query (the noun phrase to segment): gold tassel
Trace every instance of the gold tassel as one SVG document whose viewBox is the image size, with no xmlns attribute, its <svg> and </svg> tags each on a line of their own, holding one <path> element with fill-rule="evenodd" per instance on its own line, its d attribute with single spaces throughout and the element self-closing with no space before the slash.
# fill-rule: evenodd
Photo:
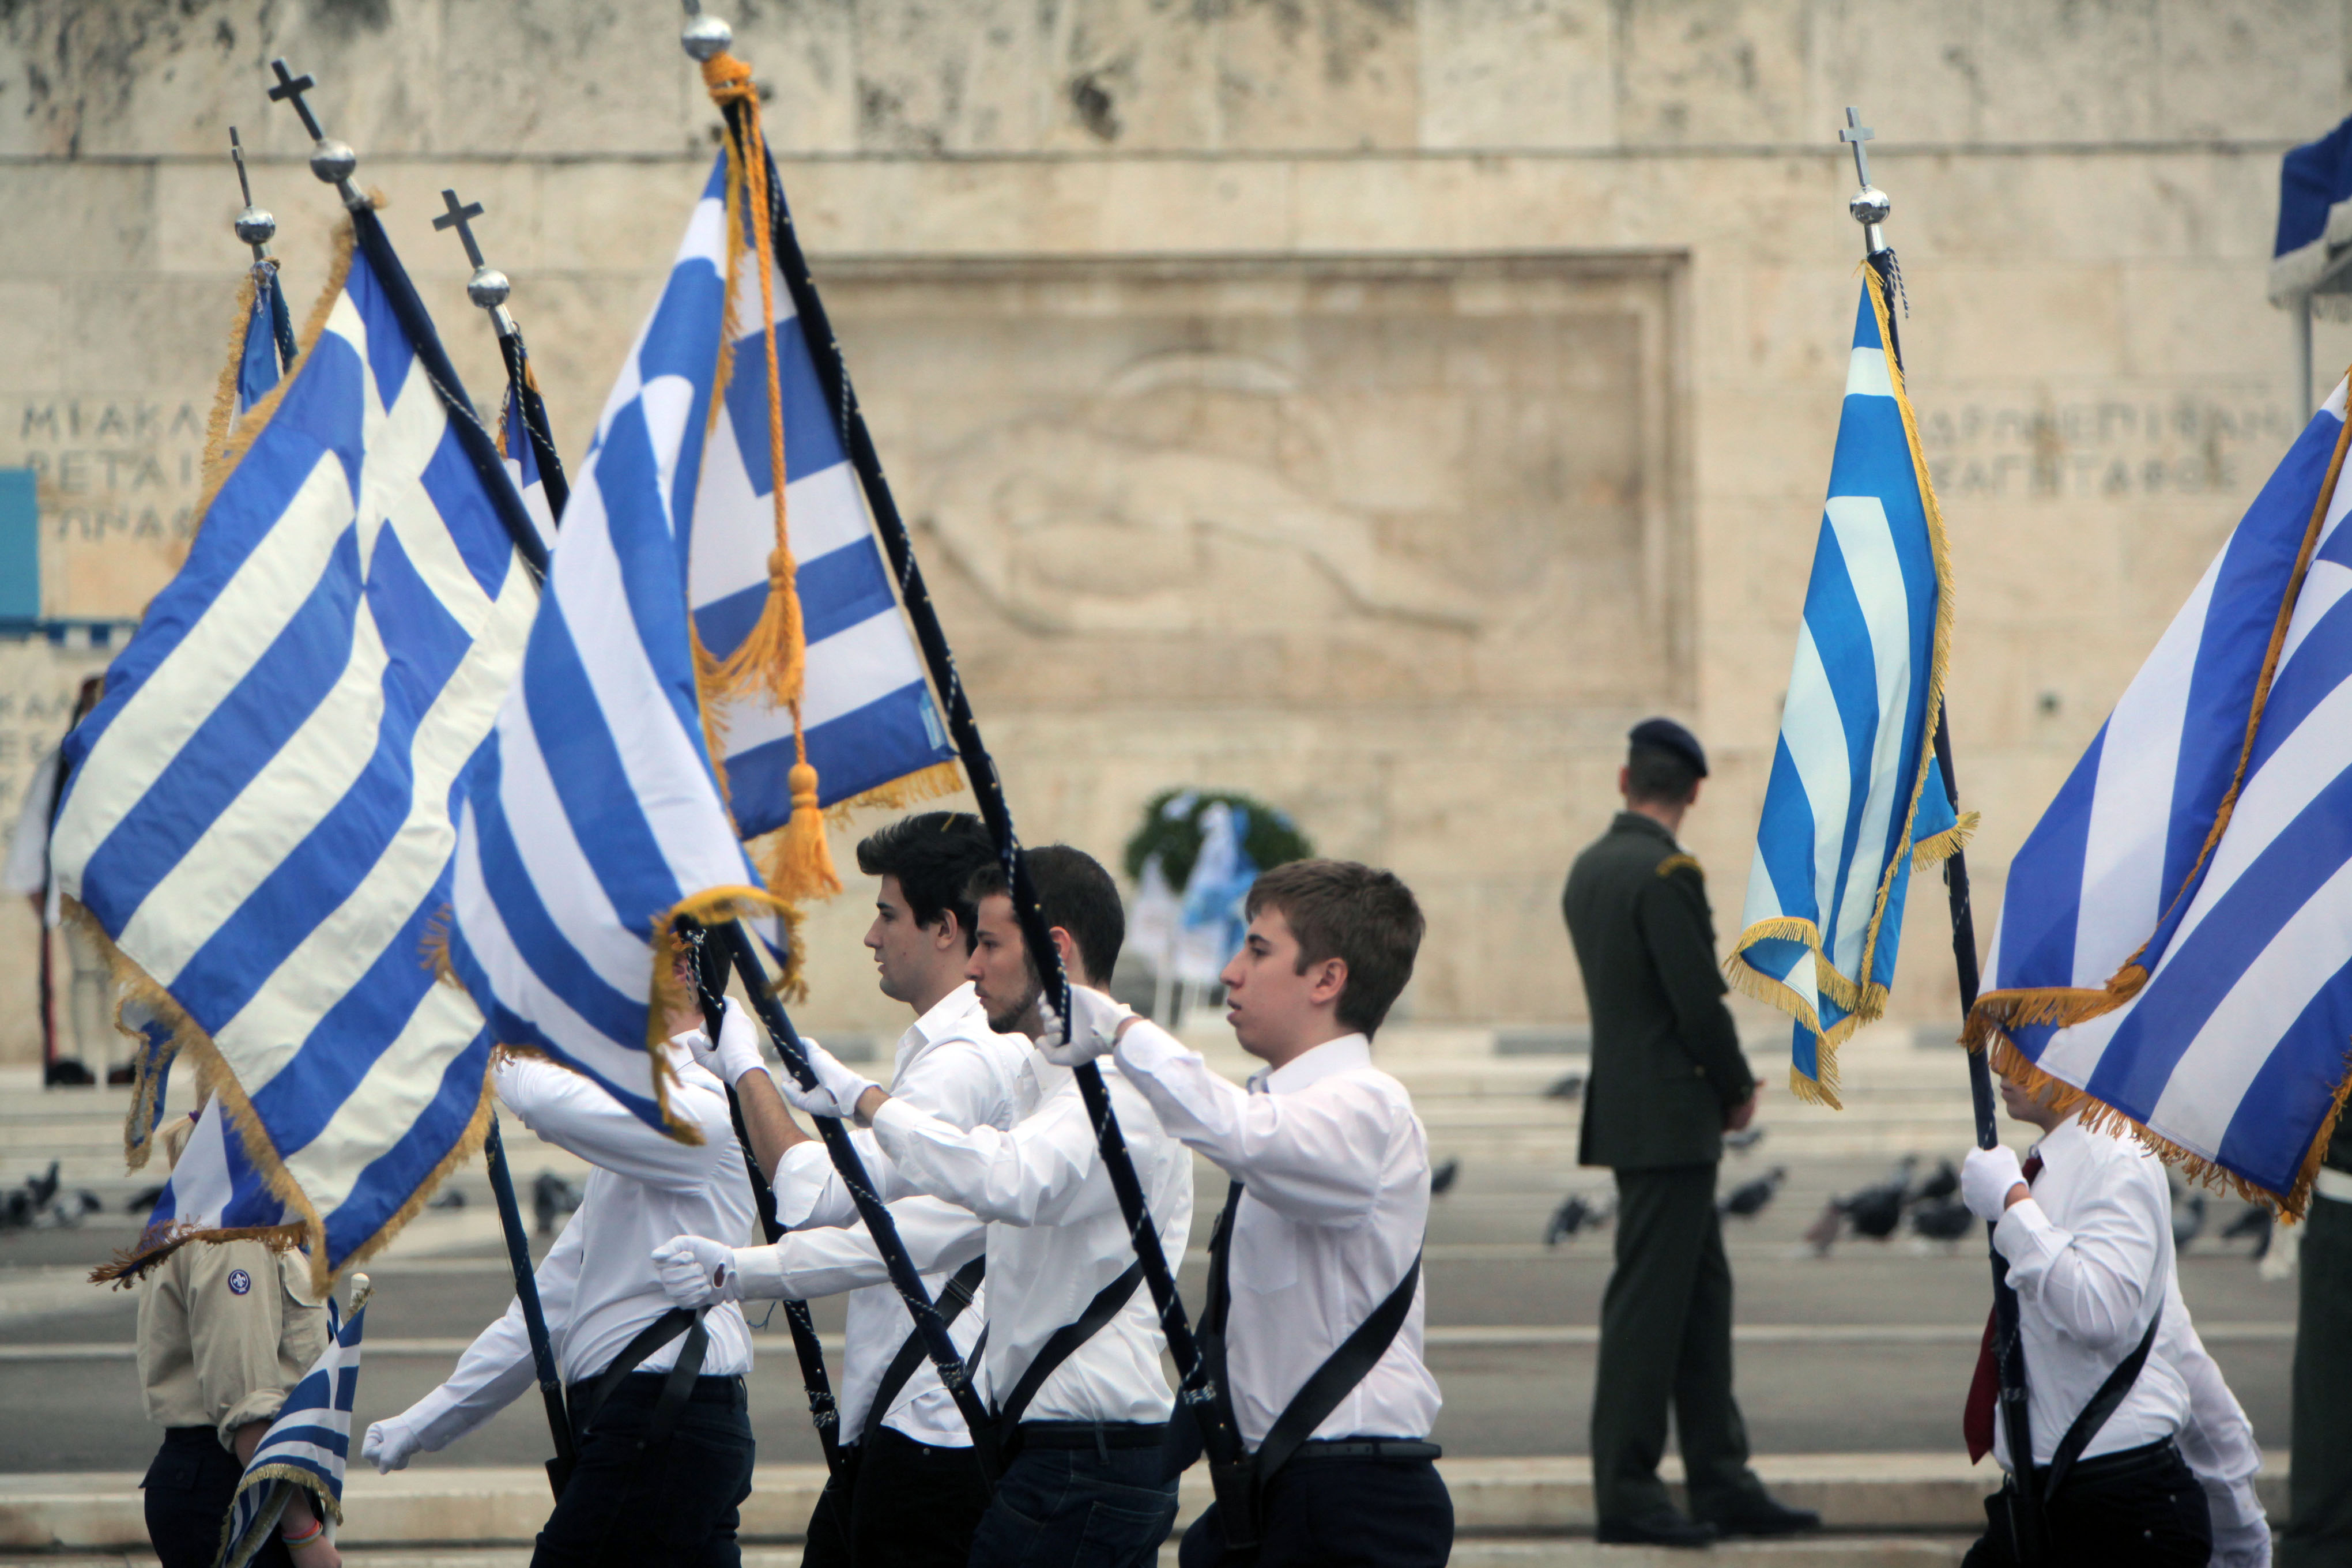
<svg viewBox="0 0 2352 1568">
<path fill-rule="evenodd" d="M 844 890 L 830 853 L 825 816 L 818 805 L 818 781 L 815 770 L 803 761 L 793 767 L 788 776 L 793 803 L 791 817 L 776 841 L 772 857 L 765 870 L 770 890 L 791 902 L 832 897 Z"/>
</svg>

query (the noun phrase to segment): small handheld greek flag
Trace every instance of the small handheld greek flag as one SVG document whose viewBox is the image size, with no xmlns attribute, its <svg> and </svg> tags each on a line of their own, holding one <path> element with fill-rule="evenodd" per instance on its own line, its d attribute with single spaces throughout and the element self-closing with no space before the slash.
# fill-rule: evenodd
<svg viewBox="0 0 2352 1568">
<path fill-rule="evenodd" d="M 236 416 L 241 418 L 280 383 L 281 373 L 291 369 L 295 353 L 293 331 L 278 275 L 278 264 L 272 258 L 255 263 L 248 275 L 251 291 L 241 347 L 236 361 Z"/>
<path fill-rule="evenodd" d="M 1942 529 L 1896 359 L 1886 352 L 1886 300 L 1879 276 L 1866 268 L 1832 468 L 1738 941 L 1725 968 L 1735 985 L 1793 1015 L 1791 1085 L 1800 1097 L 1837 1105 L 1836 1047 L 1859 1026 L 1882 1015 L 1893 976 L 1910 871 L 1948 855 L 1964 837 L 1933 756 L 1950 627 L 1949 568 Z"/>
<path fill-rule="evenodd" d="M 326 1301 L 330 1341 L 318 1360 L 290 1393 L 245 1468 L 225 1524 L 217 1568 L 243 1568 L 268 1542 L 297 1486 L 310 1493 L 314 1511 L 339 1525 L 366 1307 L 372 1290 L 365 1274 L 353 1275 L 351 1310 L 345 1320 L 331 1295 Z"/>
<path fill-rule="evenodd" d="M 2059 1088 L 2058 1105 L 2131 1124 L 2144 1141 L 2198 1176 L 2221 1175 L 2300 1212 L 2347 1089 L 2347 1049 L 2352 1037 L 2352 531 L 2342 526 L 2352 494 L 2338 479 L 2347 451 L 2347 385 L 2340 384 L 2282 459 L 2012 861 L 1988 963 L 1988 986 L 1968 1021 L 1969 1044 L 1990 1047 L 2000 1071 Z"/>
</svg>

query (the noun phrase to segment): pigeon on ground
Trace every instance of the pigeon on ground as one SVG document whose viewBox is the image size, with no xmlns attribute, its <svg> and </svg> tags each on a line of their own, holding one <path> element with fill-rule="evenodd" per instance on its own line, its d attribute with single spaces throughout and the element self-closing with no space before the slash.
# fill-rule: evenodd
<svg viewBox="0 0 2352 1568">
<path fill-rule="evenodd" d="M 1775 1166 L 1763 1175 L 1738 1185 L 1718 1201 L 1718 1214 L 1752 1218 L 1769 1204 L 1787 1174 L 1786 1167 Z"/>
<path fill-rule="evenodd" d="M 1906 1202 L 1910 1193 L 1911 1177 L 1918 1163 L 1917 1155 L 1906 1154 L 1885 1181 L 1835 1200 L 1840 1209 L 1856 1235 L 1882 1241 L 1892 1236 L 1900 1224 Z"/>
<path fill-rule="evenodd" d="M 1807 1243 L 1811 1255 L 1816 1258 L 1827 1257 L 1843 1225 L 1844 1214 L 1839 1198 L 1832 1197 L 1825 1205 L 1822 1212 L 1803 1234 L 1802 1239 Z"/>
<path fill-rule="evenodd" d="M 44 1175 L 37 1178 L 28 1178 L 25 1184 L 27 1196 L 33 1209 L 37 1210 L 47 1207 L 58 1190 L 60 1183 L 60 1163 L 53 1159 Z"/>
<path fill-rule="evenodd" d="M 1442 1194 L 1448 1191 L 1458 1174 L 1461 1163 L 1457 1157 L 1451 1157 L 1433 1170 L 1431 1176 L 1431 1192 L 1433 1196 Z"/>
<path fill-rule="evenodd" d="M 436 1210 L 448 1210 L 460 1209 L 466 1206 L 467 1199 L 463 1190 L 453 1185 L 445 1188 L 434 1195 L 427 1203 L 427 1208 Z"/>
<path fill-rule="evenodd" d="M 1963 1203 L 1948 1195 L 1919 1203 L 1913 1207 L 1910 1215 L 1911 1227 L 1916 1234 L 1925 1238 L 1942 1241 L 1955 1241 L 1965 1236 L 1977 1222 Z"/>
<path fill-rule="evenodd" d="M 1571 1194 L 1565 1198 L 1548 1221 L 1544 1235 L 1544 1245 L 1553 1247 L 1562 1240 L 1573 1237 L 1580 1230 L 1597 1227 L 1608 1222 L 1612 1215 L 1612 1207 L 1605 1200 L 1591 1199 L 1582 1194 Z"/>
<path fill-rule="evenodd" d="M 125 1212 L 139 1214 L 150 1213 L 160 1199 L 164 1189 L 160 1184 L 144 1187 L 137 1191 L 124 1204 Z"/>
<path fill-rule="evenodd" d="M 1752 1124 L 1747 1128 L 1725 1133 L 1722 1141 L 1726 1148 L 1737 1153 L 1744 1153 L 1751 1151 L 1765 1138 L 1766 1129 L 1759 1124 Z"/>
<path fill-rule="evenodd" d="M 535 1225 L 538 1234 L 543 1237 L 552 1234 L 559 1221 L 577 1210 L 582 1201 L 581 1194 L 572 1183 L 551 1170 L 542 1170 L 534 1180 L 532 1195 Z"/>
<path fill-rule="evenodd" d="M 1543 1098 L 1557 1100 L 1572 1100 L 1580 1098 L 1584 1086 L 1584 1074 L 1571 1072 L 1557 1079 L 1543 1091 Z"/>
<path fill-rule="evenodd" d="M 1958 1170 L 1949 1160 L 1938 1161 L 1937 1169 L 1923 1181 L 1911 1194 L 1914 1203 L 1926 1203 L 1952 1198 L 1958 1193 L 1959 1184 Z"/>
</svg>

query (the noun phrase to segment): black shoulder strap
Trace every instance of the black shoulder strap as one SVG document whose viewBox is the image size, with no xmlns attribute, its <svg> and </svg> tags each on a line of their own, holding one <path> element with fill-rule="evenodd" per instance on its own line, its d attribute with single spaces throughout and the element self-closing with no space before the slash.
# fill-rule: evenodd
<svg viewBox="0 0 2352 1568">
<path fill-rule="evenodd" d="M 1385 1354 L 1409 1312 L 1419 1281 L 1422 1258 L 1418 1252 L 1397 1286 L 1306 1381 L 1274 1424 L 1254 1455 L 1253 1468 L 1257 1485 L 1261 1489 Z"/>
<path fill-rule="evenodd" d="M 672 1385 L 689 1382 L 698 1375 L 709 1341 L 702 1310 L 674 1306 L 639 1331 L 607 1367 L 583 1401 L 576 1402 L 572 1412 L 575 1428 L 584 1435 L 597 1412 L 624 1379 L 658 1349 L 681 1334 L 689 1335 L 662 1394 L 664 1404 L 681 1403 L 670 1399 Z"/>
<path fill-rule="evenodd" d="M 2055 1495 L 2066 1475 L 2088 1444 L 2126 1396 L 2148 1356 L 2164 1312 L 2161 1300 L 2138 1345 L 2110 1373 L 2059 1442 L 2046 1474 L 2042 1493 L 2045 1502 Z"/>
<path fill-rule="evenodd" d="M 871 1437 L 905 1385 L 928 1356 L 919 1331 L 910 1331 L 883 1373 L 860 1433 L 861 1439 Z M 943 1326 L 951 1325 L 971 1302 L 985 1273 L 985 1254 L 967 1263 L 950 1279 L 937 1303 Z"/>
<path fill-rule="evenodd" d="M 1026 1408 L 1053 1373 L 1123 1308 L 1141 1280 L 1140 1262 L 1133 1263 L 1093 1298 L 1078 1320 L 1056 1331 L 1043 1345 L 997 1413 L 1000 1432 L 1010 1438 Z"/>
</svg>

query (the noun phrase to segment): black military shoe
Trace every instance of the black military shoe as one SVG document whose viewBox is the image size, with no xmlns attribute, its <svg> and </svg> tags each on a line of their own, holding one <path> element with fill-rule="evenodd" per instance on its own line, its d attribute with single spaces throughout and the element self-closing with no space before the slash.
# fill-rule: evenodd
<svg viewBox="0 0 2352 1568">
<path fill-rule="evenodd" d="M 1822 1523 L 1820 1515 L 1812 1510 L 1789 1507 L 1760 1492 L 1741 1497 L 1706 1511 L 1704 1521 L 1721 1535 L 1759 1537 L 1781 1536 L 1818 1529 Z"/>
<path fill-rule="evenodd" d="M 1683 1548 L 1706 1548 L 1714 1542 L 1718 1531 L 1711 1524 L 1691 1521 L 1668 1505 L 1632 1518 L 1600 1521 L 1595 1536 L 1600 1543 L 1640 1544 Z"/>
</svg>

